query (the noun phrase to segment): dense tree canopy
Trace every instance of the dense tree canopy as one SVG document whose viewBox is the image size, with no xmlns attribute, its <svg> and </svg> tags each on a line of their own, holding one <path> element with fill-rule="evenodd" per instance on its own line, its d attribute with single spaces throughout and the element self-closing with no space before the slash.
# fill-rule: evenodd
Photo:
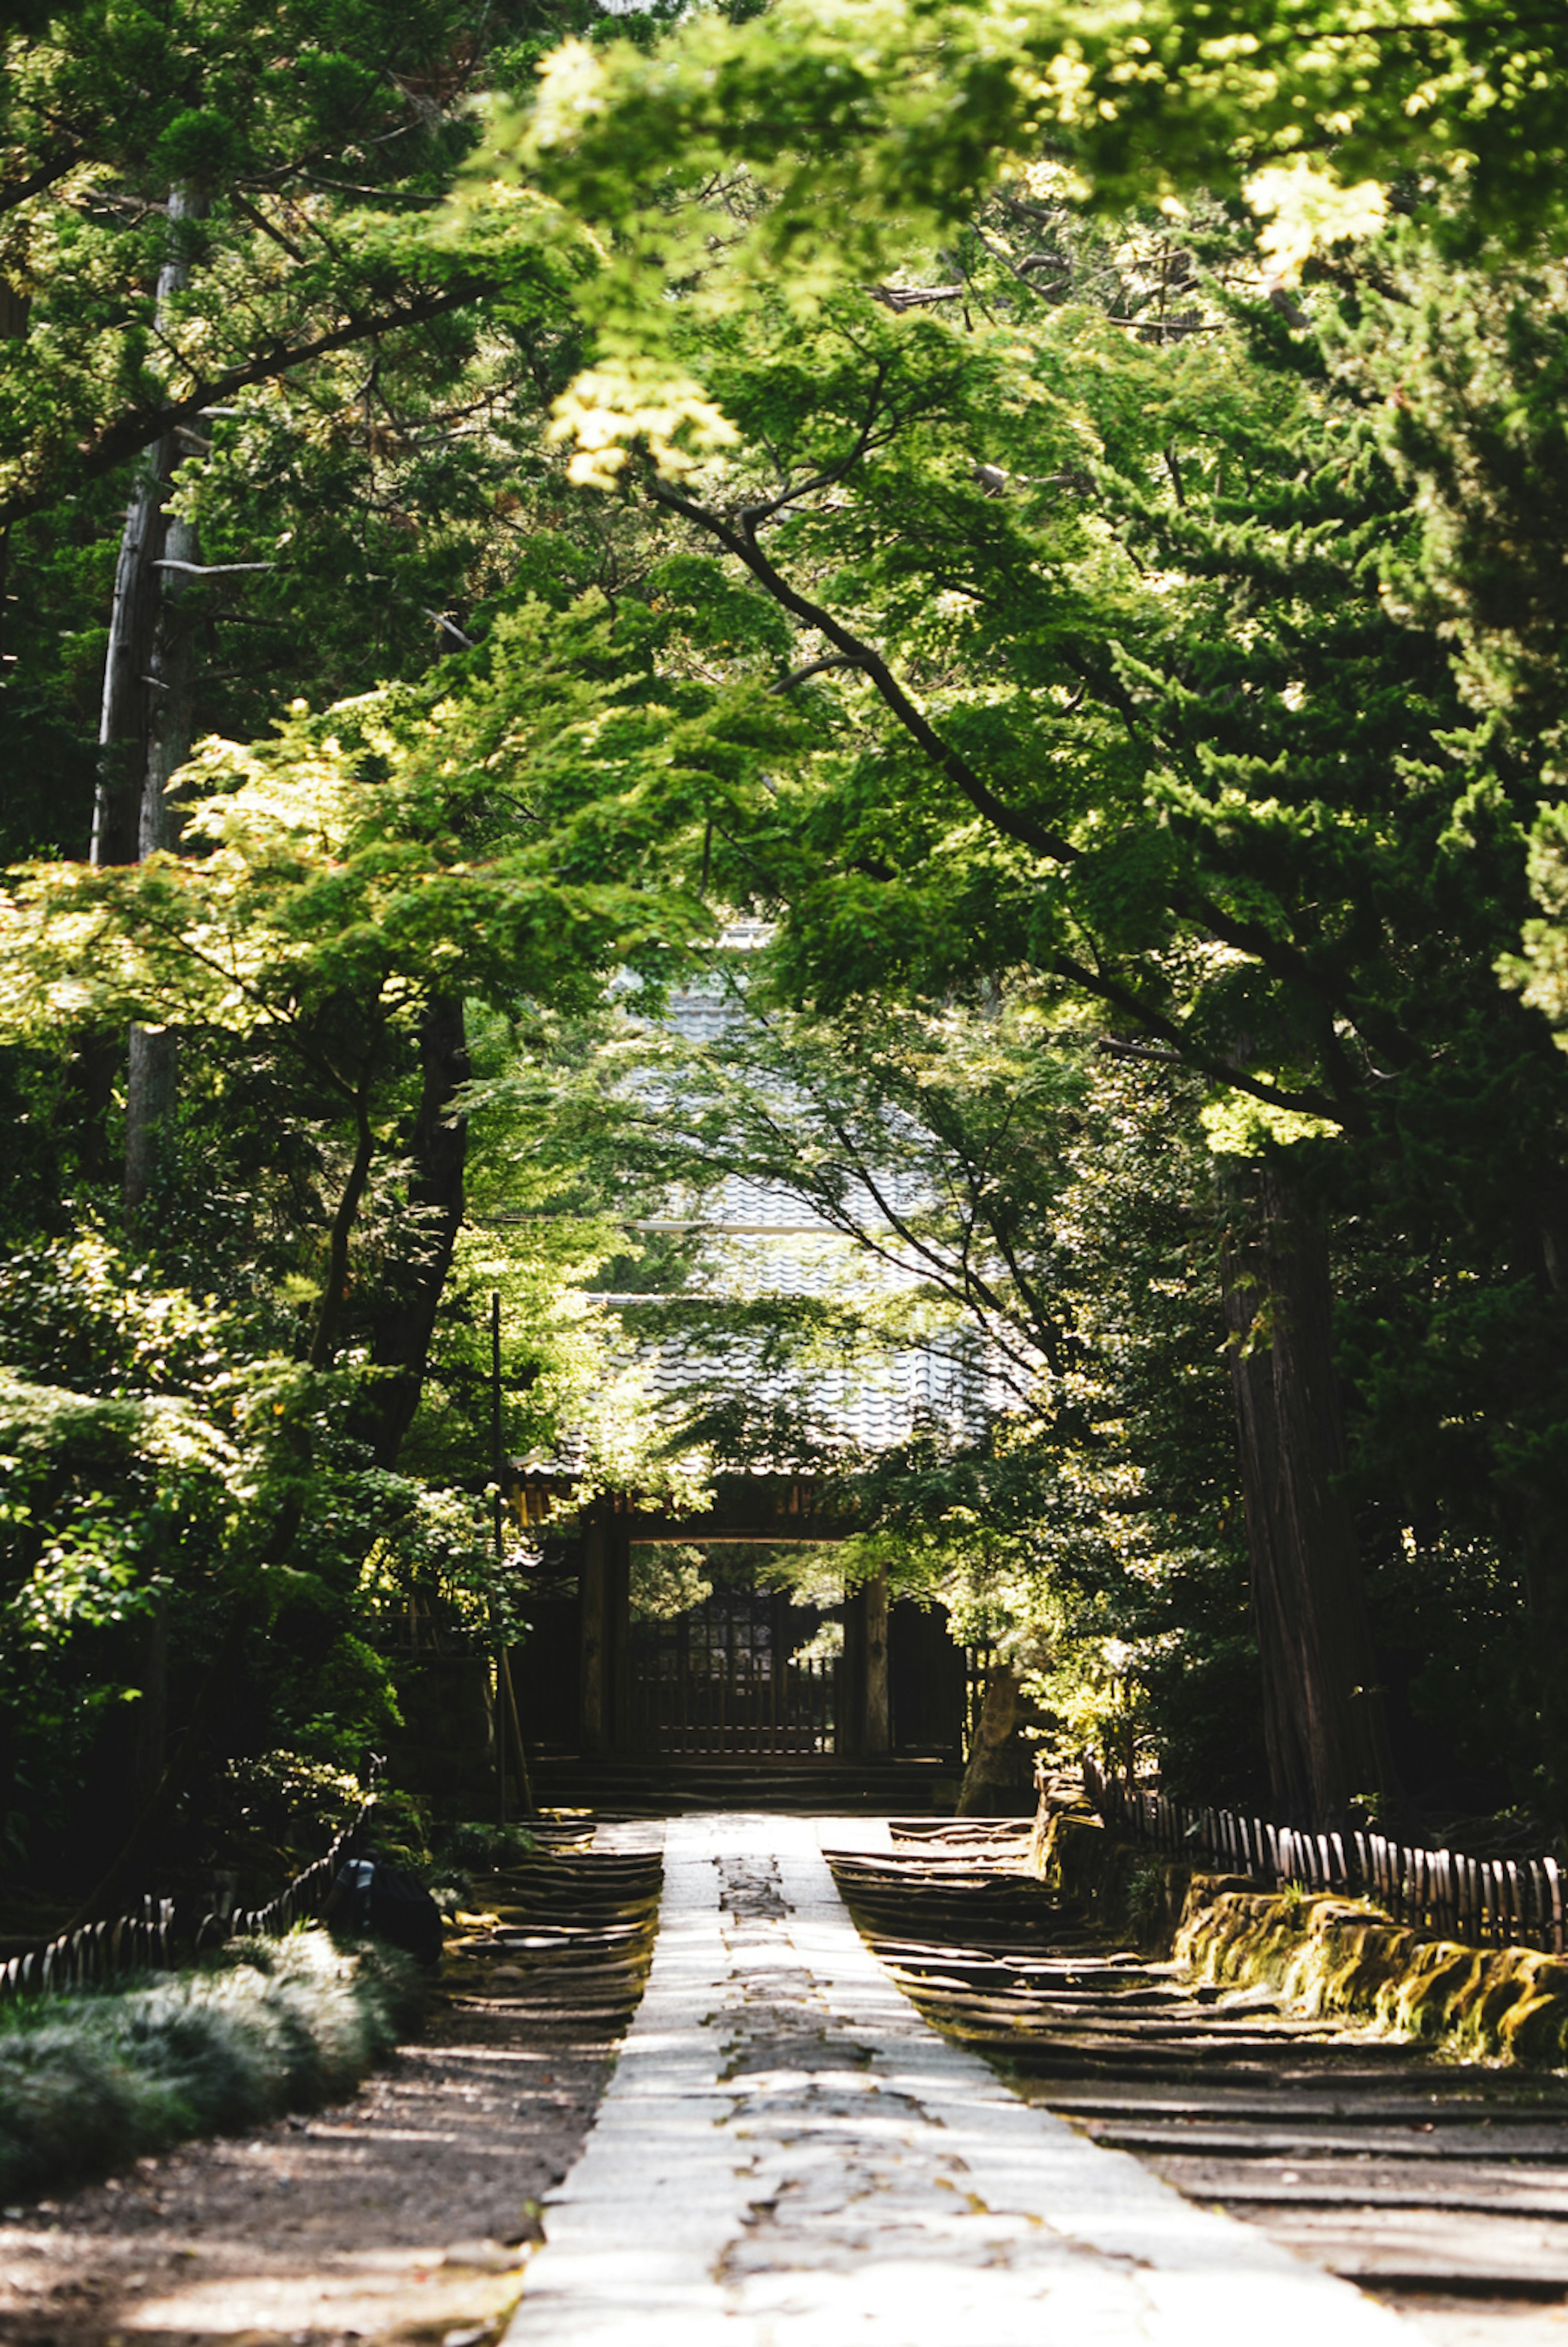
<svg viewBox="0 0 1568 2347">
<path fill-rule="evenodd" d="M 498 1296 L 504 1448 L 573 1462 L 579 1490 L 682 1488 L 792 1450 L 829 1474 L 851 1571 L 942 1601 L 1027 1669 L 1066 1737 L 1114 1738 L 1194 1792 L 1257 1794 L 1302 1817 L 1523 1809 L 1554 1831 L 1568 1815 L 1568 1715 L 1552 1663 L 1568 1619 L 1568 816 L 1563 814 L 1563 66 L 1555 20 L 1460 4 L 1433 12 L 775 5 L 620 16 L 581 5 L 102 5 L 10 11 L 0 250 L 0 525 L 5 527 L 0 1091 L 5 1122 L 0 1665 L 15 1723 L 0 1748 L 0 1825 L 15 1864 L 37 1866 L 85 1781 L 122 1775 L 121 1832 L 235 1755 L 288 1744 L 352 1762 L 398 1715 L 397 1606 L 481 1642 L 517 1610 L 518 1562 L 493 1564 L 490 1295 Z M 684 1240 L 630 1227 L 735 1174 L 786 1187 L 901 1282 L 693 1320 Z M 989 1419 L 862 1458 L 813 1409 L 820 1363 L 910 1340 L 975 1366 Z M 730 983 L 733 920 L 762 920 L 724 1049 L 679 1051 L 650 1020 L 678 977 Z M 691 1378 L 682 1408 L 650 1410 L 635 1348 L 680 1328 Z"/>
</svg>

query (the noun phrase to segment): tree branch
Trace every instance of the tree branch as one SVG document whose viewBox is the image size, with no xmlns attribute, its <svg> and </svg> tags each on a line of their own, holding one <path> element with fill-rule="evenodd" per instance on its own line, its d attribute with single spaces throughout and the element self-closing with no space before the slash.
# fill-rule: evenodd
<svg viewBox="0 0 1568 2347">
<path fill-rule="evenodd" d="M 53 185 L 67 174 L 83 157 L 84 149 L 75 144 L 57 150 L 29 173 L 15 180 L 0 184 L 0 212 L 11 210 Z"/>
<path fill-rule="evenodd" d="M 198 578 L 224 577 L 241 573 L 272 571 L 277 566 L 272 561 L 261 561 L 208 565 L 169 558 L 155 559 L 150 567 L 156 569 L 172 571 Z"/>
<path fill-rule="evenodd" d="M 818 674 L 832 671 L 856 668 L 858 664 L 845 655 L 837 654 L 811 661 L 768 689 L 776 693 L 788 692 Z"/>
<path fill-rule="evenodd" d="M 1063 956 L 1058 956 L 1053 964 L 1056 974 L 1124 1012 L 1149 1031 L 1163 1038 L 1167 1048 L 1161 1050 L 1109 1038 L 1097 1038 L 1097 1048 L 1114 1056 L 1184 1066 L 1274 1107 L 1322 1119 L 1349 1132 L 1363 1133 L 1367 1128 L 1366 1113 L 1356 1102 L 1346 1102 L 1316 1088 L 1288 1089 L 1239 1069 L 1217 1054 L 1194 1045 L 1178 1023 L 1143 1003 L 1130 989 Z"/>
<path fill-rule="evenodd" d="M 495 290 L 494 281 L 477 277 L 421 293 L 372 313 L 353 313 L 338 325 L 302 343 L 281 340 L 245 361 L 209 377 L 198 376 L 185 396 L 130 410 L 81 446 L 71 477 L 77 482 L 98 479 L 177 428 L 242 391 L 382 333 L 424 323 L 469 306 Z M 62 492 L 61 469 L 0 499 L 0 528 L 47 507 Z"/>
<path fill-rule="evenodd" d="M 327 1272 L 308 1358 L 310 1367 L 320 1371 L 330 1368 L 334 1355 L 337 1322 L 346 1296 L 349 1247 L 359 1208 L 368 1184 L 374 1144 L 370 1115 L 370 1071 L 367 1068 L 354 1092 L 353 1103 L 355 1127 L 355 1145 L 348 1177 L 333 1217 L 330 1237 Z"/>
<path fill-rule="evenodd" d="M 860 670 L 908 734 L 970 803 L 998 830 L 1050 861 L 1064 863 L 1076 860 L 1077 851 L 1061 834 L 1009 807 L 955 748 L 947 743 L 906 691 L 885 658 L 790 584 L 761 549 L 747 515 L 737 528 L 656 477 L 650 483 L 652 498 L 708 533 L 744 565 L 781 606 L 834 644 L 846 664 Z"/>
</svg>

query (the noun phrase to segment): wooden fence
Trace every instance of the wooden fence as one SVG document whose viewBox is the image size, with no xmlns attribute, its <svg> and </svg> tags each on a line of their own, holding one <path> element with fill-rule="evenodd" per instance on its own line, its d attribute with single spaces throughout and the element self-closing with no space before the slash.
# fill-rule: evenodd
<svg viewBox="0 0 1568 2347">
<path fill-rule="evenodd" d="M 1557 1861 L 1550 1855 L 1522 1860 L 1471 1858 L 1463 1853 L 1400 1843 L 1365 1829 L 1314 1834 L 1216 1809 L 1189 1807 L 1105 1774 L 1091 1754 L 1082 1763 L 1086 1793 L 1106 1823 L 1140 1842 L 1279 1887 L 1294 1882 L 1306 1889 L 1372 1899 L 1398 1921 L 1425 1936 L 1483 1945 L 1528 1944 L 1562 1955 L 1564 1947 L 1563 1879 Z"/>
<path fill-rule="evenodd" d="M 680 1757 L 831 1756 L 836 1747 L 839 1665 L 835 1656 L 794 1663 L 783 1652 L 758 1654 L 743 1649 L 687 1656 L 670 1650 L 633 1656 L 631 1695 L 631 1740 L 637 1752 Z"/>
<path fill-rule="evenodd" d="M 364 1844 L 374 1806 L 374 1796 L 334 1840 L 325 1855 L 298 1874 L 275 1899 L 260 1907 L 204 1914 L 192 1932 L 178 1931 L 175 1901 L 166 1898 L 146 1897 L 132 1912 L 80 1928 L 10 1959 L 0 1969 L 0 2001 L 100 1983 L 127 1973 L 170 1970 L 206 1949 L 236 1936 L 281 1936 L 298 1922 L 321 1915 L 340 1867 Z"/>
</svg>

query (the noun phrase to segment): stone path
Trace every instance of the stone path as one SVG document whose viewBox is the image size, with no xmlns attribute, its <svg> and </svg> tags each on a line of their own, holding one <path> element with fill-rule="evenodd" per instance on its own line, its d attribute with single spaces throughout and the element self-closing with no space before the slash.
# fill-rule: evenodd
<svg viewBox="0 0 1568 2347">
<path fill-rule="evenodd" d="M 886 1829 L 866 1821 L 726 1814 L 620 1829 L 630 1840 L 663 1833 L 665 1890 L 650 1984 L 582 2157 L 546 2205 L 547 2247 L 537 2254 L 505 2347 L 1394 2347 L 1412 2332 L 1398 2317 L 1242 2224 L 1196 2208 L 1125 2154 L 1101 2148 L 1008 2092 L 986 2065 L 928 2029 L 864 1946 L 837 1895 L 822 1850 L 888 1848 Z"/>
</svg>

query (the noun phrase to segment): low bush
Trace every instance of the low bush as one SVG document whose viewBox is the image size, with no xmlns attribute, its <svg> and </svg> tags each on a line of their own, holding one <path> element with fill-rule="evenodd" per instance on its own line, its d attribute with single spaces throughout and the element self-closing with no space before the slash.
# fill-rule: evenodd
<svg viewBox="0 0 1568 2347">
<path fill-rule="evenodd" d="M 479 1821 L 462 1821 L 448 1826 L 439 1840 L 440 1863 L 450 1870 L 501 1870 L 532 1854 L 538 1848 L 537 1836 L 527 1827 L 519 1823 L 502 1825 Z"/>
<path fill-rule="evenodd" d="M 0 2196 L 12 2198 L 89 2175 L 199 2134 L 244 2128 L 289 2110 L 313 2108 L 347 2093 L 416 2018 L 421 1993 L 416 1966 L 380 1946 L 343 1951 L 320 1929 L 297 1932 L 284 1939 L 234 1942 L 198 1969 L 118 1988 L 46 1996 L 0 2008 Z"/>
</svg>

